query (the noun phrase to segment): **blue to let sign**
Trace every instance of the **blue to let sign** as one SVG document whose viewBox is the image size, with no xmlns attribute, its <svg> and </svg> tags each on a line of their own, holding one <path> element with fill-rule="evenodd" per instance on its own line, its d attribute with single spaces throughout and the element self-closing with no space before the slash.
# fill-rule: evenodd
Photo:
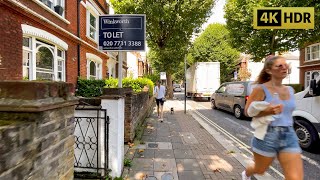
<svg viewBox="0 0 320 180">
<path fill-rule="evenodd" d="M 146 15 L 133 15 L 127 14 L 129 15 L 103 15 L 99 17 L 99 49 L 105 51 L 145 51 L 145 36 L 146 26 L 145 21 Z"/>
</svg>

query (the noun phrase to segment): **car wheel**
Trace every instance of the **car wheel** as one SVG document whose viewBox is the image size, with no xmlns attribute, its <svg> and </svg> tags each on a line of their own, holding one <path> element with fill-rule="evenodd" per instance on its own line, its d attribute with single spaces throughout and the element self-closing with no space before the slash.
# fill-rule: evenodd
<svg viewBox="0 0 320 180">
<path fill-rule="evenodd" d="M 215 102 L 215 100 L 213 98 L 211 101 L 211 108 L 213 109 L 217 109 Z"/>
<path fill-rule="evenodd" d="M 302 148 L 308 150 L 312 150 L 315 145 L 319 140 L 318 134 L 316 130 L 314 129 L 312 125 L 305 121 L 300 119 L 295 120 L 295 124 L 294 128 L 296 133 L 299 140 L 299 143 Z"/>
<path fill-rule="evenodd" d="M 243 112 L 240 106 L 239 105 L 235 105 L 234 110 L 234 115 L 237 119 L 241 119 L 243 116 Z"/>
</svg>

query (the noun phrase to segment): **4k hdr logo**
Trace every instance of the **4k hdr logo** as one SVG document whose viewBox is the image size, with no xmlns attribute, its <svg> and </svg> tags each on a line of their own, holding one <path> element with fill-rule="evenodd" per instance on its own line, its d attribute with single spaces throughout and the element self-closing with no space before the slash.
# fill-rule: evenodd
<svg viewBox="0 0 320 180">
<path fill-rule="evenodd" d="M 254 11 L 253 21 L 254 29 L 314 29 L 314 7 L 262 7 L 260 8 L 255 8 Z"/>
</svg>

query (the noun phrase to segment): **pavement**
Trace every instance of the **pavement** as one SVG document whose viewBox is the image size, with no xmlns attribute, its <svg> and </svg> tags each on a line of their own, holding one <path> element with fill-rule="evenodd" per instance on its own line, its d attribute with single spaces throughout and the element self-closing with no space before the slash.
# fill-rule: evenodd
<svg viewBox="0 0 320 180">
<path fill-rule="evenodd" d="M 225 148 L 220 142 L 222 137 L 218 135 L 219 141 L 194 119 L 189 113 L 184 115 L 183 106 L 175 106 L 175 101 L 166 101 L 164 107 L 164 121 L 160 122 L 156 116 L 155 111 L 150 118 L 146 119 L 144 132 L 141 140 L 143 143 L 129 148 L 126 154 L 126 158 L 132 159 L 132 166 L 124 169 L 123 174 L 124 179 L 137 180 L 146 179 L 171 180 L 169 179 L 190 180 L 214 179 L 235 180 L 241 179 L 241 173 L 245 167 L 235 158 L 234 151 Z M 174 107 L 174 113 L 170 114 L 170 107 Z"/>
</svg>

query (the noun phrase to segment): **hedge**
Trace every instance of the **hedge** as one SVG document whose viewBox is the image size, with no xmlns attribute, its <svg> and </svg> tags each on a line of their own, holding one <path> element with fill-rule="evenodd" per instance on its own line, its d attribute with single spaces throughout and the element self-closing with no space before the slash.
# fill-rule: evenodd
<svg viewBox="0 0 320 180">
<path fill-rule="evenodd" d="M 122 79 L 122 87 L 132 87 L 133 91 L 137 93 L 142 91 L 145 86 L 147 86 L 149 89 L 149 95 L 152 96 L 153 94 L 154 83 L 149 79 L 147 78 L 142 78 L 134 79 L 130 77 L 129 77 Z M 118 86 L 118 79 L 112 78 L 110 78 L 105 80 L 106 88 L 117 88 Z"/>
<path fill-rule="evenodd" d="M 112 78 L 111 78 L 104 80 L 90 80 L 78 78 L 77 85 L 76 96 L 87 97 L 98 97 L 102 95 L 102 89 L 105 88 L 118 88 L 118 79 Z M 152 96 L 153 94 L 154 84 L 150 79 L 146 78 L 140 78 L 136 79 L 130 78 L 124 78 L 122 81 L 122 86 L 125 87 L 132 87 L 133 91 L 137 93 L 142 91 L 146 85 L 149 89 L 149 95 Z"/>
<path fill-rule="evenodd" d="M 98 97 L 102 95 L 102 90 L 105 86 L 105 80 L 99 80 L 83 79 L 79 78 L 77 82 L 77 85 L 76 96 L 89 97 Z"/>
</svg>

